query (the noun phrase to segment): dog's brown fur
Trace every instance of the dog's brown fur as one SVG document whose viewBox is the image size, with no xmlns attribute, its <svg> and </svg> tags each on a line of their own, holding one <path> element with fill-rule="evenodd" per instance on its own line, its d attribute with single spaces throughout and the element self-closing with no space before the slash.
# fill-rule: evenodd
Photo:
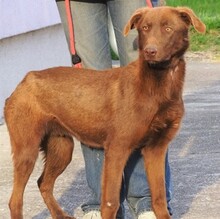
<svg viewBox="0 0 220 219">
<path fill-rule="evenodd" d="M 153 9 L 143 8 L 136 11 L 125 27 L 125 36 L 133 28 L 137 28 L 139 35 L 139 59 L 125 67 L 101 71 L 82 69 L 77 69 L 69 67 L 59 67 L 28 73 L 7 101 L 5 107 L 5 117 L 9 132 L 11 141 L 14 165 L 14 178 L 13 191 L 10 201 L 11 219 L 22 219 L 23 193 L 27 182 L 32 171 L 40 149 L 45 153 L 45 166 L 42 174 L 38 181 L 39 188 L 46 204 L 50 211 L 53 218 L 73 218 L 66 215 L 57 204 L 52 193 L 55 180 L 64 170 L 71 160 L 73 145 L 72 136 L 91 147 L 104 148 L 105 154 L 102 181 L 102 193 L 101 210 L 103 219 L 112 219 L 116 217 L 116 213 L 119 206 L 119 198 L 123 169 L 130 154 L 136 149 L 141 148 L 145 163 L 152 199 L 152 207 L 158 219 L 170 218 L 167 210 L 164 181 L 164 164 L 165 156 L 169 142 L 173 139 L 180 125 L 184 110 L 182 98 L 182 93 L 185 71 L 185 64 L 183 55 L 188 46 L 188 30 L 191 23 L 198 32 L 205 33 L 205 26 L 189 8 L 181 8 L 162 7 Z"/>
</svg>

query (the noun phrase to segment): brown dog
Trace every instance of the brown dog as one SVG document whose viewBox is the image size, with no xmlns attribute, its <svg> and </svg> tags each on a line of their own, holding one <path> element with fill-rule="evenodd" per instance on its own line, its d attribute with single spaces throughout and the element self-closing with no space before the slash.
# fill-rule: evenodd
<svg viewBox="0 0 220 219">
<path fill-rule="evenodd" d="M 104 148 L 105 154 L 102 181 L 102 190 L 101 211 L 103 219 L 114 219 L 119 205 L 119 197 L 122 179 L 122 172 L 131 153 L 137 148 L 141 148 L 145 163 L 152 199 L 152 207 L 158 219 L 170 218 L 167 209 L 164 181 L 164 168 L 165 156 L 169 142 L 173 139 L 180 125 L 184 110 L 182 98 L 182 93 L 185 71 L 184 53 L 188 47 L 188 30 L 191 24 L 198 32 L 205 33 L 205 26 L 195 15 L 192 10 L 185 8 L 162 7 L 153 9 L 143 8 L 136 11 L 127 24 L 124 32 L 126 36 L 131 28 L 137 28 L 139 36 L 139 59 L 125 67 L 101 71 L 78 69 L 67 67 L 59 67 L 28 73 L 7 101 L 5 108 L 5 117 L 10 136 L 14 163 L 14 179 L 13 190 L 10 202 L 11 218 L 16 219 L 22 219 L 23 194 L 25 187 L 33 168 L 40 149 L 45 155 L 45 168 L 38 182 L 39 188 L 46 204 L 51 213 L 53 218 L 73 218 L 66 215 L 58 205 L 53 196 L 53 188 L 55 180 L 64 170 L 71 160 L 73 145 L 72 136 L 91 147 Z"/>
</svg>

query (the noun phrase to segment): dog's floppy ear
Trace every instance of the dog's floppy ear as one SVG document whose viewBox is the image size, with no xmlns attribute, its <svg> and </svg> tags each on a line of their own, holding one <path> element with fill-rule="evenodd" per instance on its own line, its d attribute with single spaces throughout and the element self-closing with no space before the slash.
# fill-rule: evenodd
<svg viewBox="0 0 220 219">
<path fill-rule="evenodd" d="M 136 26 L 136 25 L 139 20 L 142 17 L 143 13 L 148 9 L 146 8 L 139 8 L 141 9 L 137 9 L 131 17 L 128 22 L 125 26 L 123 33 L 124 33 L 124 36 L 127 36 L 130 30 L 137 27 Z"/>
<path fill-rule="evenodd" d="M 184 7 L 178 7 L 176 8 L 180 14 L 182 19 L 189 25 L 191 24 L 195 29 L 197 32 L 201 33 L 205 33 L 206 29 L 206 25 L 200 20 L 190 8 Z"/>
</svg>

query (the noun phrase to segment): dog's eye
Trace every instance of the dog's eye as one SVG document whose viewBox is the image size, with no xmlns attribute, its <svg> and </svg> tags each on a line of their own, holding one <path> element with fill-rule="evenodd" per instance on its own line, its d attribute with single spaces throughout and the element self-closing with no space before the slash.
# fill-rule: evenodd
<svg viewBox="0 0 220 219">
<path fill-rule="evenodd" d="M 168 27 L 167 27 L 164 29 L 168 32 L 171 32 L 172 30 L 172 28 Z"/>
<path fill-rule="evenodd" d="M 144 32 L 145 31 L 149 30 L 149 26 L 145 25 L 143 27 Z"/>
</svg>

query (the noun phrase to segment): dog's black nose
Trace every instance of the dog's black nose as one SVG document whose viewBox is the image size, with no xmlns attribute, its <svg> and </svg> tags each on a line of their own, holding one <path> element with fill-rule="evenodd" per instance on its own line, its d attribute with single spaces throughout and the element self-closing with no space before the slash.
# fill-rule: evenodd
<svg viewBox="0 0 220 219">
<path fill-rule="evenodd" d="M 155 46 L 147 46 L 144 51 L 145 51 L 146 55 L 152 57 L 156 55 L 157 53 L 157 47 Z"/>
</svg>

